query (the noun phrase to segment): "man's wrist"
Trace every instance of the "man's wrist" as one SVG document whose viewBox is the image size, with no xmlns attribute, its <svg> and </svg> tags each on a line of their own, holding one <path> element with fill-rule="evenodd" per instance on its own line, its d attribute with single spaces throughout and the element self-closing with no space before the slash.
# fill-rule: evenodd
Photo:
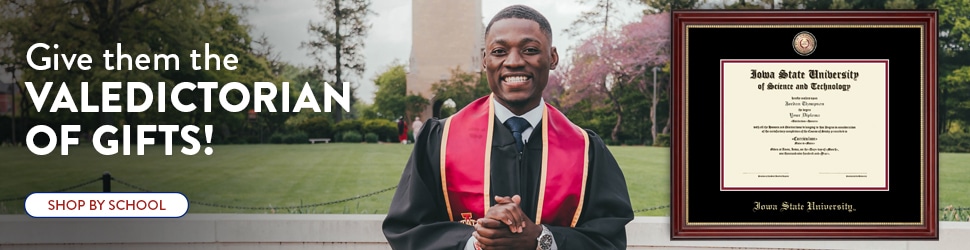
<svg viewBox="0 0 970 250">
<path fill-rule="evenodd" d="M 551 231 L 544 225 L 540 225 L 542 230 L 540 232 L 539 236 L 537 236 L 537 245 L 536 250 L 550 250 L 554 249 L 555 244 L 553 236 Z"/>
<path fill-rule="evenodd" d="M 466 241 L 466 244 L 464 248 L 462 249 L 467 250 L 475 250 L 480 249 L 477 243 L 476 237 L 472 236 Z"/>
</svg>

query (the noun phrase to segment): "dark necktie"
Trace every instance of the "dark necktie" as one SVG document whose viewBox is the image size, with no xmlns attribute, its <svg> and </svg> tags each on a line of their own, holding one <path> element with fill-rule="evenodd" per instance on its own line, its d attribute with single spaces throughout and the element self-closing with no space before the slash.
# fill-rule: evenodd
<svg viewBox="0 0 970 250">
<path fill-rule="evenodd" d="M 523 118 L 519 117 L 511 117 L 504 123 L 512 132 L 512 134 L 516 142 L 516 147 L 519 152 L 522 152 L 524 143 L 523 141 L 522 134 L 527 128 L 531 127 L 531 125 L 528 121 Z"/>
</svg>

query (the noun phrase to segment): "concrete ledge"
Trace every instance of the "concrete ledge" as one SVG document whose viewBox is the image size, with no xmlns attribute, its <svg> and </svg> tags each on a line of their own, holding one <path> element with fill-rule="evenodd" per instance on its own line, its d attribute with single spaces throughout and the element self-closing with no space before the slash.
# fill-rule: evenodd
<svg viewBox="0 0 970 250">
<path fill-rule="evenodd" d="M 822 249 L 965 249 L 970 239 L 970 222 L 940 222 L 940 241 L 930 240 L 811 240 L 710 240 L 670 241 L 670 234 L 669 217 L 637 217 L 627 226 L 628 244 L 631 249 L 635 249 L 653 247 L 685 249 L 700 248 L 708 249 L 713 248 L 730 248 L 734 249 L 763 248 Z"/>
<path fill-rule="evenodd" d="M 0 249 L 14 248 L 19 249 L 281 249 L 356 249 L 360 250 L 389 249 L 380 228 L 384 215 L 301 215 L 249 214 L 189 214 L 182 218 L 174 219 L 49 219 L 31 218 L 25 215 L 0 215 Z M 963 249 L 970 240 L 970 222 L 940 222 L 940 241 L 869 240 L 863 241 L 826 241 L 822 240 L 790 241 L 670 241 L 669 236 L 669 217 L 637 217 L 627 227 L 629 249 L 666 248 L 686 249 L 739 248 L 860 249 Z"/>
</svg>

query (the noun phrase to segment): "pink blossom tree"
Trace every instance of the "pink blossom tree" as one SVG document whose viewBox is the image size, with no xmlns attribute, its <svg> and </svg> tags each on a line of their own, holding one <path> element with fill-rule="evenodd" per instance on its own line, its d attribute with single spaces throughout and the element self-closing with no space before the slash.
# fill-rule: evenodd
<svg viewBox="0 0 970 250">
<path fill-rule="evenodd" d="M 566 90 L 560 101 L 562 106 L 566 108 L 586 98 L 602 98 L 606 105 L 610 105 L 616 116 L 616 121 L 610 138 L 617 141 L 623 119 L 623 105 L 612 90 L 614 86 L 628 86 L 638 90 L 647 98 L 652 100 L 651 115 L 651 134 L 655 142 L 657 137 L 656 124 L 656 109 L 660 99 L 659 95 L 662 88 L 659 83 L 669 83 L 665 77 L 654 81 L 652 77 L 659 73 L 654 68 L 663 68 L 668 64 L 670 51 L 669 22 L 670 18 L 668 12 L 651 15 L 644 15 L 640 21 L 624 25 L 619 31 L 598 33 L 582 41 L 575 51 L 573 58 L 562 79 L 563 85 Z"/>
</svg>

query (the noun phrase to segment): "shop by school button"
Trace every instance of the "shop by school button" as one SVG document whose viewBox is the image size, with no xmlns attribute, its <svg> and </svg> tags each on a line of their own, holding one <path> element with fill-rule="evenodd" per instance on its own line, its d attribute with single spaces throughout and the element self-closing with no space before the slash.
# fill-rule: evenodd
<svg viewBox="0 0 970 250">
<path fill-rule="evenodd" d="M 152 193 L 33 193 L 26 198 L 24 207 L 28 215 L 39 218 L 173 218 L 182 217 L 188 210 L 188 200 L 182 193 Z"/>
</svg>

